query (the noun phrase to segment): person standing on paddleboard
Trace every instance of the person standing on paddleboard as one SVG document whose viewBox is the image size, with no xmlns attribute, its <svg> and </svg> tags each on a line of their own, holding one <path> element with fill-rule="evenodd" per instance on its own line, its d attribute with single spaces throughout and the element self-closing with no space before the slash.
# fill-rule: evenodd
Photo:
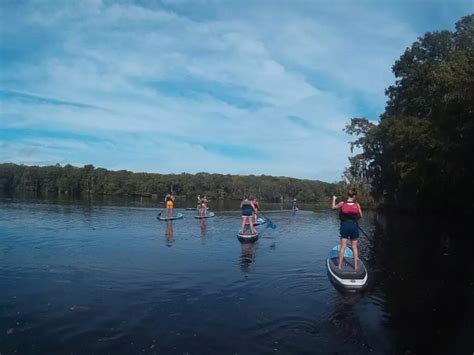
<svg viewBox="0 0 474 355">
<path fill-rule="evenodd" d="M 174 200 L 174 196 L 168 193 L 165 197 L 166 209 L 167 213 L 167 217 L 171 217 L 173 216 Z"/>
<path fill-rule="evenodd" d="M 292 202 L 292 210 L 295 211 L 298 209 L 297 204 L 297 200 L 295 197 Z"/>
<path fill-rule="evenodd" d="M 249 196 L 245 196 L 244 200 L 241 202 L 240 207 L 242 211 L 242 217 L 241 232 L 244 233 L 245 229 L 245 225 L 248 224 L 250 225 L 250 229 L 252 234 L 256 234 L 256 232 L 253 225 L 253 220 L 252 216 L 254 212 L 256 212 L 251 202 L 248 197 Z"/>
<path fill-rule="evenodd" d="M 197 209 L 199 213 L 200 216 L 201 214 L 201 205 L 202 207 L 201 197 L 202 196 L 198 195 L 197 200 Z"/>
<path fill-rule="evenodd" d="M 203 217 L 207 215 L 208 203 L 207 197 L 205 194 L 204 196 L 201 200 L 201 207 L 200 216 Z"/>
<path fill-rule="evenodd" d="M 348 197 L 346 202 L 342 201 L 336 204 L 337 197 L 333 195 L 332 206 L 332 210 L 340 209 L 339 217 L 341 221 L 340 230 L 341 245 L 340 250 L 338 264 L 338 269 L 341 269 L 344 255 L 347 244 L 347 240 L 350 238 L 354 256 L 354 267 L 357 271 L 358 261 L 358 244 L 359 230 L 358 221 L 362 216 L 361 206 L 356 201 L 356 189 L 352 187 L 348 191 Z"/>
<path fill-rule="evenodd" d="M 252 205 L 254 210 L 255 211 L 253 217 L 254 215 L 253 221 L 254 219 L 254 224 L 256 222 L 258 218 L 258 214 L 259 204 L 257 198 L 254 198 L 251 202 Z"/>
</svg>

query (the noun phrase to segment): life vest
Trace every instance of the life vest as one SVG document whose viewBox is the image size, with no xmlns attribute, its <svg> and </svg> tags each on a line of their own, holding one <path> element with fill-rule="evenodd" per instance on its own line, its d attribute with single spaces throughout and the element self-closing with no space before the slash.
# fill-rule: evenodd
<svg viewBox="0 0 474 355">
<path fill-rule="evenodd" d="M 248 199 L 246 199 L 242 201 L 242 211 L 253 211 L 252 204 Z"/>
<path fill-rule="evenodd" d="M 360 210 L 360 209 L 357 203 L 353 202 L 344 202 L 341 208 L 339 215 L 341 221 L 354 220 L 355 220 L 359 219 L 361 215 Z"/>
</svg>

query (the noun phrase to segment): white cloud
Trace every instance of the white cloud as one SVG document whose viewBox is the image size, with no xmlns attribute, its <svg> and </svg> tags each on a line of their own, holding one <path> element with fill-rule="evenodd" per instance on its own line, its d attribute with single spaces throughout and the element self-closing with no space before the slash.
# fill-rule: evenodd
<svg viewBox="0 0 474 355">
<path fill-rule="evenodd" d="M 0 159 L 21 162 L 89 162 L 109 168 L 123 168 L 146 171 L 183 172 L 263 173 L 330 180 L 338 179 L 347 162 L 349 137 L 340 132 L 350 117 L 384 107 L 383 89 L 392 81 L 390 65 L 416 37 L 411 26 L 382 9 L 350 6 L 345 2 L 334 5 L 278 3 L 274 4 L 229 2 L 166 2 L 167 8 L 149 8 L 126 2 L 113 3 L 92 0 L 77 2 L 47 2 L 4 5 L 6 25 L 0 29 L 1 38 L 26 52 L 31 42 L 38 46 L 32 54 L 16 60 L 13 54 L 0 78 L 0 85 L 4 90 L 21 92 L 52 99 L 86 104 L 97 108 L 58 104 L 49 100 L 38 101 L 4 97 L 0 103 L 0 129 L 37 129 L 38 140 L 19 136 L 14 139 L 0 139 L 4 148 Z M 237 158 L 206 150 L 206 143 L 241 145 L 262 153 L 262 159 Z M 76 134 L 76 138 L 42 137 L 43 131 Z M 305 128 L 288 120 L 288 116 L 299 117 L 312 124 Z M 81 141 L 80 135 L 100 138 L 92 143 Z M 34 41 L 39 32 L 46 40 L 40 43 Z"/>
</svg>

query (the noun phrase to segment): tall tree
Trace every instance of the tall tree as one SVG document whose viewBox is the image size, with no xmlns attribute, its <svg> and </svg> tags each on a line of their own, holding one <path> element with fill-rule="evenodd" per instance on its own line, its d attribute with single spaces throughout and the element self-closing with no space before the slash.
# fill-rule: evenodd
<svg viewBox="0 0 474 355">
<path fill-rule="evenodd" d="M 367 119 L 352 119 L 346 129 L 348 133 L 357 135 L 358 139 L 352 145 L 359 148 L 363 151 L 352 158 L 348 173 L 356 175 L 362 173 L 369 178 L 374 188 L 375 195 L 387 203 L 402 207 L 411 206 L 419 208 L 445 208 L 449 206 L 473 205 L 474 192 L 472 188 L 474 169 L 474 15 L 464 17 L 458 22 L 454 32 L 444 31 L 427 33 L 411 45 L 395 63 L 392 69 L 397 81 L 385 91 L 388 97 L 387 106 L 377 125 L 371 125 Z"/>
</svg>

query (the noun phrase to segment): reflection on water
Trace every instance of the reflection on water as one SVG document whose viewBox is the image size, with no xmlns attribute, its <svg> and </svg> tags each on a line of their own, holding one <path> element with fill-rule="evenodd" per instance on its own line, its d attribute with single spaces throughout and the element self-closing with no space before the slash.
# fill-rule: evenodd
<svg viewBox="0 0 474 355">
<path fill-rule="evenodd" d="M 208 227 L 208 223 L 207 219 L 201 219 L 200 221 L 201 237 L 205 237 L 207 233 Z"/>
<path fill-rule="evenodd" d="M 474 349 L 472 337 L 466 334 L 474 334 L 471 320 L 474 315 L 473 303 L 474 289 L 474 269 L 471 263 L 474 244 L 472 238 L 465 232 L 469 230 L 469 220 L 465 218 L 420 217 L 415 219 L 406 216 L 392 215 L 377 215 L 377 227 L 373 233 L 378 237 L 371 240 L 369 257 L 373 281 L 380 291 L 378 301 L 383 305 L 389 324 L 397 330 L 398 343 L 396 348 L 399 352 L 432 353 L 465 353 L 467 349 Z"/>
<path fill-rule="evenodd" d="M 166 240 L 166 245 L 169 247 L 171 247 L 174 242 L 173 235 L 173 222 L 172 220 L 170 221 L 166 221 L 166 228 L 165 232 Z"/>
<path fill-rule="evenodd" d="M 473 349 L 472 333 L 473 297 L 472 239 L 463 237 L 467 228 L 462 221 L 414 220 L 397 216 L 367 216 L 361 224 L 370 237 L 361 236 L 360 251 L 369 272 L 369 285 L 363 293 L 347 294 L 337 292 L 326 277 L 325 256 L 338 241 L 338 217 L 330 210 L 274 212 L 270 217 L 279 228 L 257 227 L 262 237 L 255 243 L 240 244 L 236 237 L 241 215 L 236 211 L 222 211 L 209 220 L 194 220 L 195 211 L 178 210 L 186 216 L 181 220 L 163 222 L 156 219 L 157 210 L 133 206 L 119 207 L 99 205 L 26 203 L 7 201 L 0 204 L 0 353 L 19 353 L 270 353 L 299 354 L 328 353 L 375 354 L 462 353 Z"/>
<path fill-rule="evenodd" d="M 240 247 L 241 247 L 240 263 L 241 269 L 244 273 L 246 273 L 250 271 L 253 263 L 255 263 L 256 251 L 258 245 L 258 241 L 254 243 L 241 243 Z"/>
</svg>

